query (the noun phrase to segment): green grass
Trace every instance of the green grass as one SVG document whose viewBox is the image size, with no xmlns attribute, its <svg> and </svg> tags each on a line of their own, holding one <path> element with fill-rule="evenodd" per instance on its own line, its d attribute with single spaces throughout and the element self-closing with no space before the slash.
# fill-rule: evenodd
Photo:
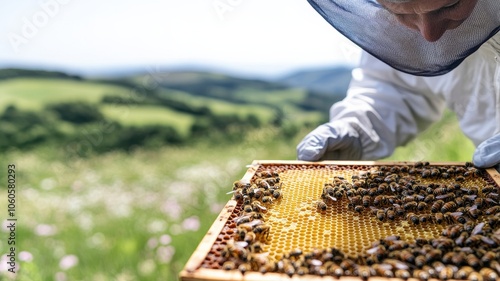
<svg viewBox="0 0 500 281">
<path fill-rule="evenodd" d="M 178 112 L 165 107 L 149 105 L 148 106 L 126 105 L 102 105 L 101 110 L 105 116 L 111 120 L 117 121 L 122 124 L 127 126 L 130 125 L 136 126 L 147 125 L 169 125 L 175 128 L 180 133 L 185 136 L 189 134 L 189 129 L 196 118 L 192 115 Z"/>
<path fill-rule="evenodd" d="M 11 104 L 15 105 L 19 108 L 24 109 L 39 110 L 43 108 L 46 104 L 80 100 L 94 103 L 98 103 L 106 94 L 125 95 L 131 95 L 130 90 L 122 87 L 82 81 L 59 79 L 52 79 L 21 78 L 17 79 L 11 79 L 0 82 L 0 110 Z"/>
</svg>

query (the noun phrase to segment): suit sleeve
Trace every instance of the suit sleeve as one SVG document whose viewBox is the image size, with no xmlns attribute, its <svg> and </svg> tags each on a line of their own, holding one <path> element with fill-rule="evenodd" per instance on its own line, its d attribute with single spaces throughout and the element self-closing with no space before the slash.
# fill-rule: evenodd
<svg viewBox="0 0 500 281">
<path fill-rule="evenodd" d="M 437 81 L 436 77 L 429 79 L 399 72 L 368 54 L 364 53 L 361 59 L 360 66 L 353 70 L 351 83 L 345 99 L 333 105 L 330 110 L 330 122 L 346 122 L 356 129 L 360 137 L 362 149 L 362 159 L 369 160 L 379 159 L 390 156 L 397 146 L 405 145 L 419 133 L 441 118 L 445 107 L 445 103 L 441 96 L 432 91 L 432 81 Z"/>
</svg>

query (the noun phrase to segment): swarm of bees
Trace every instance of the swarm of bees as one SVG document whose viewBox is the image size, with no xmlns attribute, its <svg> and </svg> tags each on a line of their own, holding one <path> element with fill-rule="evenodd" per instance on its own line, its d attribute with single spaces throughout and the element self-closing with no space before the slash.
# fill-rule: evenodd
<svg viewBox="0 0 500 281">
<path fill-rule="evenodd" d="M 227 270 L 237 269 L 243 274 L 249 270 L 265 272 L 273 271 L 267 258 L 267 253 L 262 253 L 262 247 L 268 239 L 270 230 L 270 226 L 265 224 L 264 215 L 268 211 L 268 207 L 276 201 L 281 199 L 282 195 L 281 188 L 282 184 L 277 171 L 266 170 L 257 173 L 251 182 L 235 181 L 233 185 L 233 197 L 242 206 L 242 210 L 239 216 L 233 220 L 236 225 L 236 230 L 233 236 L 233 239 L 229 240 L 221 254 L 225 260 L 223 268 Z"/>
<path fill-rule="evenodd" d="M 257 173 L 251 183 L 235 182 L 233 189 L 234 197 L 242 206 L 241 215 L 233 220 L 237 227 L 233 239 L 228 242 L 222 253 L 224 259 L 223 268 L 227 270 L 238 269 L 243 275 L 248 271 L 285 273 L 289 276 L 311 274 L 323 276 L 357 276 L 365 280 L 372 276 L 393 277 L 404 279 L 413 278 L 421 280 L 438 279 L 445 280 L 452 279 L 486 281 L 500 279 L 500 191 L 495 185 L 473 186 L 463 184 L 467 179 L 482 176 L 483 171 L 475 168 L 470 162 L 463 166 L 432 166 L 425 162 L 418 162 L 413 165 L 403 166 L 384 166 L 352 176 L 351 181 L 336 175 L 332 181 L 324 184 L 320 198 L 315 203 L 318 212 L 324 212 L 334 204 L 346 204 L 353 214 L 369 214 L 382 222 L 405 221 L 414 226 L 428 223 L 445 225 L 442 235 L 433 239 L 417 238 L 413 241 L 405 241 L 395 235 L 375 241 L 365 253 L 360 253 L 354 257 L 346 255 L 336 248 L 317 249 L 307 252 L 297 249 L 291 251 L 275 262 L 262 249 L 269 236 L 270 226 L 265 223 L 264 216 L 271 204 L 282 197 L 281 182 L 278 173 L 269 170 Z"/>
</svg>

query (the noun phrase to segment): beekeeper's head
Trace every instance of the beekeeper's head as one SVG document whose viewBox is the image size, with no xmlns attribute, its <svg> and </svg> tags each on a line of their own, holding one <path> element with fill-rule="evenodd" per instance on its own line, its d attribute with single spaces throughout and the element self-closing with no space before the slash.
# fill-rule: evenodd
<svg viewBox="0 0 500 281">
<path fill-rule="evenodd" d="M 445 74 L 459 65 L 463 60 L 476 51 L 479 47 L 500 30 L 500 0 L 325 0 L 308 0 L 313 7 L 338 31 L 366 51 L 396 69 L 410 74 L 422 76 L 435 76 Z"/>
<path fill-rule="evenodd" d="M 430 42 L 438 41 L 447 30 L 454 29 L 461 25 L 471 14 L 478 0 L 377 0 L 382 6 L 395 16 L 399 22 L 409 28 L 420 32 L 424 39 Z"/>
</svg>

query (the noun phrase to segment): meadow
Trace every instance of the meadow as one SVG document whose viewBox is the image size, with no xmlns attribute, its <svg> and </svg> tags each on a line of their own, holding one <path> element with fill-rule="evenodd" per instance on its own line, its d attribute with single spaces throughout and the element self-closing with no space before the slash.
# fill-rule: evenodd
<svg viewBox="0 0 500 281">
<path fill-rule="evenodd" d="M 179 273 L 231 195 L 227 194 L 231 189 L 232 183 L 243 176 L 249 164 L 254 160 L 292 160 L 296 158 L 295 147 L 303 136 L 321 122 L 321 112 L 299 110 L 294 102 L 306 96 L 298 90 L 292 90 L 289 101 L 284 90 L 271 90 L 248 99 L 258 102 L 236 103 L 205 96 L 203 104 L 218 112 L 257 112 L 264 125 L 248 129 L 233 141 L 220 141 L 220 136 L 207 135 L 203 138 L 179 144 L 160 144 L 153 147 L 135 146 L 127 150 L 120 149 L 82 155 L 69 152 L 64 141 L 43 143 L 24 149 L 13 147 L 0 152 L 0 182 L 7 182 L 6 172 L 8 164 L 15 164 L 17 184 L 17 216 L 16 244 L 18 271 L 15 275 L 6 271 L 7 233 L 5 226 L 7 208 L 1 208 L 0 217 L 4 223 L 0 241 L 0 280 L 57 280 L 103 280 L 177 280 Z M 13 104 L 27 110 L 42 110 L 44 103 L 84 97 L 87 102 L 96 103 L 106 94 L 129 95 L 130 91 L 125 87 L 92 82 L 65 81 L 68 85 L 60 82 L 28 79 L 27 81 L 8 80 L 0 83 L 0 105 Z M 406 146 L 398 149 L 388 160 L 470 161 L 474 146 L 461 134 L 454 116 L 447 113 L 443 119 Z M 124 124 L 142 125 L 157 122 L 178 126 L 182 134 L 188 134 L 187 125 L 195 119 L 192 115 L 148 105 L 129 106 L 128 115 L 121 115 L 116 106 L 98 104 L 104 115 Z M 282 127 L 266 124 L 273 116 L 265 97 L 272 92 L 277 94 L 268 100 L 285 105 L 282 124 L 294 124 L 297 129 L 293 134 L 285 135 Z M 26 94 L 44 87 L 46 93 L 61 92 L 60 96 Z M 191 101 L 197 106 L 200 101 L 177 91 L 177 98 Z M 0 187 L 0 200 L 7 201 L 7 189 Z M 58 120 L 57 126 L 69 126 L 75 132 L 75 126 Z M 102 135 L 103 140 L 113 137 L 111 133 Z M 61 93 L 80 89 L 72 95 Z M 236 95 L 243 99 L 246 89 Z"/>
</svg>

